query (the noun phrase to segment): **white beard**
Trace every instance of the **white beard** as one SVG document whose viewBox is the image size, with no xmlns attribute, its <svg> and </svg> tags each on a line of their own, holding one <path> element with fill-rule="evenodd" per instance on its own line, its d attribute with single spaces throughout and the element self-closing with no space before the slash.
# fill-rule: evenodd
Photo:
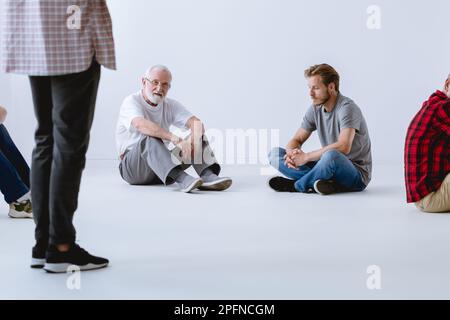
<svg viewBox="0 0 450 320">
<path fill-rule="evenodd" d="M 145 92 L 145 96 L 146 94 L 148 100 L 153 103 L 153 104 L 158 105 L 164 100 L 164 98 L 158 95 L 153 94 L 151 91 L 146 90 Z"/>
<path fill-rule="evenodd" d="M 151 102 L 157 105 L 159 105 L 164 99 L 163 97 L 156 95 L 152 94 L 148 97 Z"/>
</svg>

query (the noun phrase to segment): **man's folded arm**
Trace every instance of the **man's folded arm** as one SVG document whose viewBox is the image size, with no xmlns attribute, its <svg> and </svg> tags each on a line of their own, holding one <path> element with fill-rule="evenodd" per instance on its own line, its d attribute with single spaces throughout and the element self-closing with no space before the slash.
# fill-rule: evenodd
<svg viewBox="0 0 450 320">
<path fill-rule="evenodd" d="M 138 131 L 142 134 L 152 137 L 161 139 L 163 140 L 170 141 L 176 144 L 180 142 L 180 138 L 172 133 L 164 129 L 155 123 L 149 120 L 142 117 L 135 117 L 131 122 L 132 126 Z"/>
<path fill-rule="evenodd" d="M 291 150 L 301 148 L 302 146 L 308 139 L 311 135 L 311 132 L 308 131 L 302 128 L 300 128 L 289 142 L 286 148 L 286 149 Z"/>
</svg>

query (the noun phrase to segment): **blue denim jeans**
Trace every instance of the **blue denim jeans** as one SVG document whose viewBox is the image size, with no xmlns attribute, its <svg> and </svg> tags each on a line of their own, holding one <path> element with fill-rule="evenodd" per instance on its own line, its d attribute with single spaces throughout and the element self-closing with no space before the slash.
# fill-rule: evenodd
<svg viewBox="0 0 450 320">
<path fill-rule="evenodd" d="M 333 180 L 349 191 L 362 191 L 367 187 L 363 182 L 361 173 L 345 155 L 336 150 L 331 150 L 324 153 L 318 162 L 311 162 L 296 169 L 292 169 L 286 166 L 284 158 L 286 154 L 286 150 L 282 148 L 274 148 L 269 155 L 269 160 L 271 165 L 285 176 L 295 181 L 295 189 L 299 192 L 306 192 L 313 188 L 315 181 L 320 180 Z"/>
<path fill-rule="evenodd" d="M 28 165 L 15 145 L 10 136 L 6 128 L 3 124 L 0 124 L 0 190 L 4 196 L 6 202 L 10 204 L 29 192 L 30 182 L 30 170 Z"/>
</svg>

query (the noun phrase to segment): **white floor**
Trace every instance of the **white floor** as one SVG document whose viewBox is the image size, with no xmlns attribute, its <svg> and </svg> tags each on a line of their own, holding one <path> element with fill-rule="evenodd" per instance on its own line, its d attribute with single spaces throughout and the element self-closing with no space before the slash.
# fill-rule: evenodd
<svg viewBox="0 0 450 320">
<path fill-rule="evenodd" d="M 84 176 L 75 223 L 78 230 L 79 243 L 92 253 L 105 256 L 111 260 L 111 266 L 106 269 L 81 274 L 81 290 L 71 290 L 67 288 L 68 275 L 50 275 L 41 270 L 33 270 L 28 267 L 33 241 L 33 222 L 7 219 L 7 206 L 0 206 L 0 298 L 5 299 L 230 299 L 382 299 L 450 298 L 450 215 L 426 215 L 405 204 L 402 167 L 382 166 L 375 167 L 374 179 L 367 192 L 324 197 L 318 195 L 284 194 L 272 192 L 266 185 L 267 177 L 259 175 L 260 167 L 226 167 L 223 174 L 232 176 L 235 181 L 233 188 L 224 193 L 181 194 L 171 187 L 132 187 L 122 182 L 113 161 L 90 161 Z M 368 290 L 366 283 L 368 278 L 367 269 L 371 264 L 381 267 L 381 290 Z"/>
</svg>

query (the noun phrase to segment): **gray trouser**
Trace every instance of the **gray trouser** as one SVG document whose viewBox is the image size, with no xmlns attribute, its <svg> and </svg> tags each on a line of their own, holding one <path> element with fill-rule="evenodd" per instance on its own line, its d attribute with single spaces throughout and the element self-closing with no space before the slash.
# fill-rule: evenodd
<svg viewBox="0 0 450 320">
<path fill-rule="evenodd" d="M 148 136 L 144 136 L 140 140 L 132 149 L 125 153 L 119 167 L 120 174 L 125 181 L 132 185 L 147 185 L 164 184 L 169 185 L 175 182 L 171 174 L 179 170 L 186 170 L 192 164 L 182 163 L 180 155 L 180 151 L 177 147 L 171 153 L 161 139 Z M 215 159 L 208 142 L 204 137 L 202 148 L 202 155 L 207 155 L 207 157 L 202 157 L 192 165 L 196 172 L 200 175 L 208 168 L 217 175 L 220 173 L 220 167 Z"/>
</svg>

